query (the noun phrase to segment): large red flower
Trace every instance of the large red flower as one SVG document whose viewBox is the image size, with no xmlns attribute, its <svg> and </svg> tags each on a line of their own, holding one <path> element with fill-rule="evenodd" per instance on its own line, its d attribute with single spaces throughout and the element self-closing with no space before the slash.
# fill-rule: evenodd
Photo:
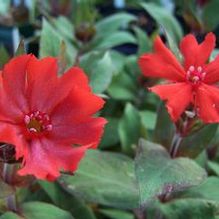
<svg viewBox="0 0 219 219">
<path fill-rule="evenodd" d="M 215 37 L 213 33 L 209 33 L 201 44 L 198 44 L 194 36 L 190 34 L 183 38 L 180 45 L 180 49 L 184 58 L 183 66 L 181 65 L 171 52 L 169 49 L 167 49 L 159 37 L 155 38 L 154 49 L 154 53 L 142 55 L 139 60 L 139 64 L 142 71 L 145 76 L 163 78 L 167 80 L 167 84 L 157 85 L 149 89 L 158 95 L 163 100 L 167 101 L 166 105 L 169 113 L 174 122 L 178 120 L 181 115 L 189 105 L 193 106 L 197 115 L 206 123 L 210 123 L 219 122 L 219 90 L 214 83 L 219 82 L 219 56 L 217 56 L 215 60 L 207 64 L 210 55 L 215 45 Z"/>
<path fill-rule="evenodd" d="M 0 91 L 0 142 L 5 142 L 15 145 L 16 153 L 16 158 L 23 158 L 23 166 L 18 173 L 21 175 L 32 174 L 41 179 L 54 180 L 60 175 L 59 170 L 75 171 L 80 160 L 88 148 L 96 148 L 103 131 L 103 127 L 106 122 L 105 118 L 97 117 L 93 117 L 95 113 L 102 108 L 104 101 L 99 97 L 93 94 L 88 84 L 88 79 L 81 69 L 77 67 L 70 68 L 62 77 L 57 77 L 58 64 L 55 58 L 49 57 L 39 60 L 32 55 L 23 55 L 11 60 L 4 68 L 2 72 L 2 81 Z"/>
</svg>

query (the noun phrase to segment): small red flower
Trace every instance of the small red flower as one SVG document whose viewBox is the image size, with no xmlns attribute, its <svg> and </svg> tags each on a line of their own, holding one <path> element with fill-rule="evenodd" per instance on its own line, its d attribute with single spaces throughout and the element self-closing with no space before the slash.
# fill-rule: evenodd
<svg viewBox="0 0 219 219">
<path fill-rule="evenodd" d="M 93 115 L 102 108 L 104 101 L 92 93 L 88 83 L 88 79 L 81 69 L 77 67 L 70 68 L 62 77 L 57 77 L 58 66 L 55 58 L 49 57 L 39 60 L 31 55 L 23 55 L 11 60 L 4 68 L 2 72 L 2 85 L 0 89 L 0 142 L 9 143 L 15 145 L 16 153 L 16 159 L 23 158 L 23 166 L 19 173 L 21 175 L 32 174 L 41 179 L 54 180 L 60 175 L 59 170 L 75 171 L 80 160 L 88 148 L 96 148 L 101 137 L 106 120 L 100 117 L 96 118 Z"/>
<path fill-rule="evenodd" d="M 145 54 L 140 57 L 139 64 L 142 71 L 145 76 L 163 78 L 169 81 L 167 84 L 155 86 L 149 89 L 158 95 L 163 100 L 167 101 L 166 106 L 171 117 L 174 122 L 178 120 L 181 115 L 190 104 L 192 104 L 197 114 L 204 122 L 209 123 L 219 122 L 219 89 L 214 84 L 219 81 L 219 56 L 217 56 L 215 60 L 207 64 L 210 55 L 215 45 L 215 37 L 213 33 L 209 33 L 201 44 L 198 44 L 194 36 L 190 34 L 183 38 L 180 45 L 180 49 L 184 58 L 183 67 L 174 56 L 169 49 L 167 49 L 159 37 L 156 38 L 154 45 L 154 54 Z"/>
</svg>

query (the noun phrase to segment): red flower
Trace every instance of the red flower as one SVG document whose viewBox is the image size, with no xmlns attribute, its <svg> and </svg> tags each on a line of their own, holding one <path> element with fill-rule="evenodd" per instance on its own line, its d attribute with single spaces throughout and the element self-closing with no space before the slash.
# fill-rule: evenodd
<svg viewBox="0 0 219 219">
<path fill-rule="evenodd" d="M 190 34 L 183 38 L 180 45 L 181 52 L 184 57 L 183 67 L 169 50 L 167 49 L 159 37 L 156 38 L 154 45 L 154 54 L 145 54 L 140 57 L 139 62 L 140 67 L 144 75 L 152 77 L 163 78 L 169 81 L 167 84 L 155 86 L 149 89 L 158 95 L 163 100 L 167 101 L 166 105 L 169 113 L 174 122 L 178 120 L 181 115 L 190 104 L 192 104 L 197 114 L 204 122 L 209 123 L 219 122 L 219 89 L 214 84 L 219 81 L 219 55 L 215 60 L 208 64 L 206 64 L 215 45 L 215 34 L 209 33 L 201 44 L 198 44 L 194 36 Z"/>
<path fill-rule="evenodd" d="M 0 89 L 0 142 L 5 142 L 15 145 L 16 153 L 16 159 L 23 157 L 23 166 L 19 173 L 21 175 L 32 174 L 41 179 L 53 180 L 57 178 L 60 170 L 75 171 L 80 160 L 88 148 L 96 148 L 103 131 L 103 127 L 106 121 L 103 117 L 96 118 L 92 115 L 102 108 L 104 101 L 92 93 L 88 83 L 88 79 L 81 69 L 76 67 L 71 68 L 61 77 L 57 77 L 58 64 L 55 58 L 49 57 L 39 60 L 31 55 L 23 55 L 11 60 L 4 68 L 2 74 L 2 85 Z"/>
</svg>

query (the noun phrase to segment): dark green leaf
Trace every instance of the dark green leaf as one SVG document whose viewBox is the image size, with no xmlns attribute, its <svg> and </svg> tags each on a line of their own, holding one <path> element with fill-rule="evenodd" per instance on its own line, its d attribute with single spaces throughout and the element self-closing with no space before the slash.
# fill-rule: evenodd
<svg viewBox="0 0 219 219">
<path fill-rule="evenodd" d="M 140 115 L 138 111 L 132 104 L 128 103 L 127 102 L 125 109 L 124 114 L 120 121 L 119 125 L 119 129 L 118 129 L 122 147 L 123 151 L 128 154 L 132 154 L 134 149 L 135 149 L 135 144 L 136 146 L 141 135 L 141 120 Z"/>
<path fill-rule="evenodd" d="M 204 26 L 206 29 L 206 31 L 211 31 L 215 29 L 219 24 L 219 15 L 218 11 L 219 5 L 219 1 L 217 0 L 210 0 L 212 1 L 208 1 L 206 5 L 203 8 L 202 18 L 204 22 Z"/>
<path fill-rule="evenodd" d="M 116 118 L 108 117 L 106 118 L 108 122 L 105 127 L 104 130 L 104 134 L 102 138 L 102 140 L 100 144 L 100 148 L 107 148 L 111 146 L 115 145 L 119 143 L 118 126 L 119 120 Z"/>
<path fill-rule="evenodd" d="M 136 174 L 138 181 L 140 189 L 140 194 L 141 204 L 149 203 L 158 196 L 166 195 L 176 191 L 184 190 L 186 188 L 196 185 L 200 184 L 206 177 L 206 171 L 199 166 L 193 161 L 187 158 L 183 158 L 171 159 L 169 155 L 166 150 L 161 146 L 141 139 L 138 152 L 136 159 Z"/>
<path fill-rule="evenodd" d="M 10 57 L 7 51 L 3 45 L 1 45 L 0 48 L 0 55 L 1 53 L 0 60 L 0 68 L 2 69 L 5 64 L 9 61 Z"/>
<path fill-rule="evenodd" d="M 164 146 L 169 150 L 171 145 L 172 140 L 175 132 L 175 127 L 169 116 L 169 115 L 164 104 L 160 104 L 160 105 L 157 112 L 157 118 L 154 135 L 154 141 Z"/>
<path fill-rule="evenodd" d="M 130 209 L 138 207 L 138 191 L 136 187 L 134 173 L 134 168 L 133 161 L 126 156 L 120 154 L 107 152 L 95 151 L 90 150 L 80 164 L 79 168 L 74 176 L 63 175 L 60 180 L 60 182 L 64 189 L 72 193 L 82 197 L 86 200 L 90 202 L 102 204 L 108 206 L 119 208 Z"/>
<path fill-rule="evenodd" d="M 73 219 L 73 218 L 70 213 L 67 212 L 53 205 L 41 202 L 28 202 L 23 204 L 22 204 L 19 209 L 19 215 L 17 215 L 14 213 L 8 212 L 1 216 L 0 219 Z"/>
<path fill-rule="evenodd" d="M 215 217 L 218 207 L 214 202 L 210 202 L 200 199 L 202 200 L 196 199 L 181 199 L 183 200 L 178 200 L 162 205 L 160 210 L 165 219 L 186 219 L 184 218 L 193 219 L 215 219 Z M 148 218 L 151 219 L 153 218 Z"/>
<path fill-rule="evenodd" d="M 211 141 L 215 134 L 217 130 L 218 125 L 216 124 L 210 124 L 212 125 L 207 125 L 205 126 L 201 129 L 191 135 L 187 136 L 188 137 L 183 138 L 179 146 L 178 155 L 183 156 L 188 156 L 193 158 L 197 156 L 202 150 L 206 148 Z"/>
<path fill-rule="evenodd" d="M 134 219 L 134 215 L 130 213 L 124 211 L 113 209 L 101 209 L 100 212 L 104 215 L 110 218 L 111 219 Z"/>
<path fill-rule="evenodd" d="M 56 206 L 64 210 L 71 212 L 74 217 L 78 219 L 95 219 L 95 217 L 92 211 L 83 201 L 71 194 L 62 189 L 59 185 L 55 183 L 51 183 L 44 181 L 40 181 L 40 184 L 45 191 L 51 199 Z"/>
</svg>

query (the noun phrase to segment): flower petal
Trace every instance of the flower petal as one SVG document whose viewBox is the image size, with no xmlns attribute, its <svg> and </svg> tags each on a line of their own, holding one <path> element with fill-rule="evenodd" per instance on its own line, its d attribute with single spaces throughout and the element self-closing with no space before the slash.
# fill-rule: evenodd
<svg viewBox="0 0 219 219">
<path fill-rule="evenodd" d="M 219 81 L 219 54 L 212 62 L 207 65 L 206 66 L 204 70 L 205 70 L 206 74 L 205 79 L 204 77 L 204 82 L 210 84 L 211 84 L 215 83 Z"/>
<path fill-rule="evenodd" d="M 56 161 L 52 159 L 52 157 L 44 147 L 41 142 L 40 139 L 37 138 L 32 140 L 28 148 L 28 152 L 26 156 L 24 158 L 24 167 L 20 170 L 18 172 L 19 175 L 24 175 L 31 174 L 35 175 L 38 179 L 46 179 L 48 174 L 49 174 L 55 178 L 56 178 L 60 175 L 56 163 Z"/>
<path fill-rule="evenodd" d="M 15 107 L 20 111 L 26 112 L 28 109 L 27 101 L 25 96 L 26 72 L 27 66 L 31 59 L 32 59 L 32 55 L 22 55 L 11 59 L 11 61 L 5 65 L 3 71 L 2 75 L 3 79 L 3 86 L 6 92 L 5 96 L 7 96 L 7 99 L 10 99 L 10 104 L 14 105 L 11 107 Z"/>
<path fill-rule="evenodd" d="M 190 84 L 184 83 L 176 83 L 174 84 L 158 85 L 151 88 L 150 89 L 151 91 L 155 93 L 163 100 L 167 100 L 166 106 L 170 115 L 172 120 L 175 122 L 179 119 L 180 115 L 183 113 L 186 108 L 192 101 L 193 96 L 192 93 L 192 88 Z"/>
<path fill-rule="evenodd" d="M 85 90 L 80 88 L 80 87 L 75 86 L 70 93 L 61 103 L 57 105 L 51 113 L 51 119 L 53 124 L 55 125 L 59 125 L 71 122 L 77 123 L 83 121 L 85 121 L 102 108 L 104 103 L 103 99 L 97 96 L 90 91 Z"/>
<path fill-rule="evenodd" d="M 54 90 L 52 91 L 53 95 L 48 96 L 50 97 L 46 100 L 46 105 L 44 106 L 44 110 L 48 112 L 53 110 L 54 107 L 65 99 L 69 94 L 72 89 L 76 92 L 78 92 L 77 96 L 80 96 L 80 100 L 84 100 L 82 101 L 86 103 L 87 99 L 83 99 L 83 94 L 80 93 L 88 93 L 92 98 L 91 90 L 89 86 L 89 84 L 88 79 L 86 75 L 80 68 L 76 67 L 72 67 L 65 73 L 59 79 Z M 68 112 L 72 108 L 75 103 L 73 103 L 71 107 L 66 111 Z M 67 100 L 66 103 L 69 107 L 69 103 L 67 101 L 71 100 Z M 88 100 L 87 105 L 89 102 Z M 94 103 L 97 104 L 97 103 L 98 102 Z"/>
<path fill-rule="evenodd" d="M 139 65 L 142 71 L 145 76 L 163 78 L 174 81 L 184 81 L 185 79 L 185 73 L 182 67 L 178 61 L 172 53 L 163 43 L 160 38 L 161 37 L 157 37 L 155 40 L 154 47 L 154 53 L 152 54 L 145 54 L 140 57 L 139 61 Z"/>
<path fill-rule="evenodd" d="M 90 88 L 88 84 L 88 79 L 84 72 L 80 68 L 76 67 L 70 68 L 64 75 L 59 78 L 57 76 L 57 70 L 58 66 L 57 63 L 57 59 L 52 57 L 49 57 L 39 60 L 35 58 L 29 63 L 28 70 L 28 81 L 29 87 L 28 91 L 30 100 L 31 108 L 33 110 L 38 110 L 49 113 L 54 107 L 66 97 L 73 88 L 77 87 L 85 90 L 90 91 Z"/>
<path fill-rule="evenodd" d="M 3 88 L 3 84 L 2 71 L 0 71 L 0 108 L 0 121 L 6 121 L 12 123 L 19 122 L 23 115 L 22 109 L 20 109 L 15 100 L 14 102 L 10 95 L 10 92 L 7 91 L 7 87 L 6 90 Z M 6 104 L 7 103 L 9 104 Z"/>
<path fill-rule="evenodd" d="M 219 89 L 213 86 L 202 84 L 197 91 L 196 100 L 196 106 L 198 110 L 199 117 L 206 123 L 215 123 L 219 122 Z"/>
<path fill-rule="evenodd" d="M 27 92 L 30 103 L 31 110 L 37 110 L 44 111 L 44 107 L 46 106 L 47 102 L 47 101 L 53 92 L 54 92 L 57 81 L 58 83 L 58 79 L 57 75 L 58 69 L 57 59 L 52 57 L 47 57 L 40 60 L 36 59 L 38 58 L 33 57 L 29 63 L 28 65 L 27 72 L 27 79 L 28 85 Z"/>
<path fill-rule="evenodd" d="M 16 159 L 18 159 L 26 155 L 27 151 L 27 146 L 26 141 L 22 135 L 20 133 L 20 129 L 18 126 L 0 122 L 0 142 L 11 144 L 15 146 L 16 154 Z"/>
<path fill-rule="evenodd" d="M 199 45 L 195 37 L 191 34 L 188 35 L 183 38 L 181 42 L 180 47 L 182 53 L 184 57 L 184 65 L 185 69 L 187 69 L 191 66 L 197 66 L 195 67 L 202 66 L 206 63 L 209 58 L 211 53 L 215 46 L 215 35 L 212 33 L 208 33 L 206 36 L 204 41 L 200 44 Z"/>
<path fill-rule="evenodd" d="M 79 123 L 75 123 L 71 122 L 54 126 L 48 137 L 49 138 L 55 141 L 59 141 L 65 143 L 70 143 L 78 145 L 91 145 L 92 148 L 96 148 L 98 144 L 103 133 L 103 128 L 107 121 L 103 118 L 101 117 L 97 117 L 99 118 L 90 118 L 89 120 Z"/>
<path fill-rule="evenodd" d="M 49 180 L 52 181 L 56 179 L 56 178 L 60 176 L 59 172 L 61 169 L 67 171 L 72 171 L 72 172 L 76 170 L 79 162 L 84 155 L 86 150 L 88 149 L 88 146 L 77 147 L 73 147 L 64 145 L 57 144 L 55 141 L 51 141 L 45 138 L 40 139 L 34 139 L 29 147 L 29 151 L 28 155 L 23 159 L 25 159 L 24 166 L 18 173 L 21 175 L 25 175 L 30 174 L 35 175 L 39 179 Z"/>
</svg>

